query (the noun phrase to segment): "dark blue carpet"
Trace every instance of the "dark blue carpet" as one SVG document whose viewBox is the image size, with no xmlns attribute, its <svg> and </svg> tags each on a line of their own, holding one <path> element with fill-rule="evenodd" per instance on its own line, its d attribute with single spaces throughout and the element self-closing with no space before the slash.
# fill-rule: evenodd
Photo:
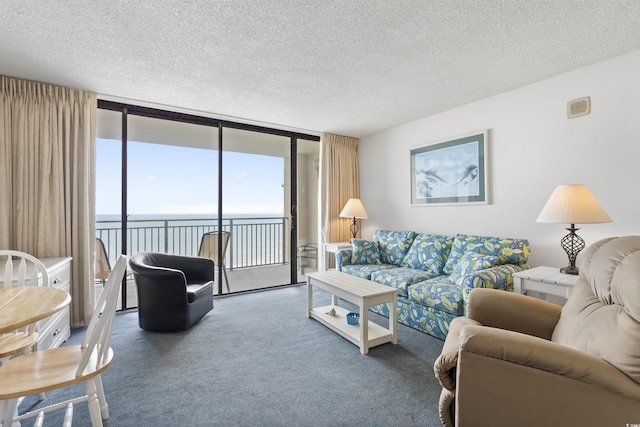
<svg viewBox="0 0 640 427">
<path fill-rule="evenodd" d="M 442 347 L 442 341 L 402 325 L 398 325 L 398 345 L 387 344 L 372 348 L 367 356 L 360 355 L 358 347 L 306 316 L 306 286 L 295 286 L 262 292 L 215 299 L 213 310 L 197 325 L 187 332 L 166 334 L 145 332 L 137 327 L 137 312 L 116 315 L 112 340 L 115 357 L 113 364 L 102 376 L 110 412 L 105 426 L 313 426 L 323 427 L 354 426 L 440 426 L 437 410 L 440 390 L 431 368 Z M 86 403 L 80 403 L 74 410 L 74 426 L 90 426 Z M 61 426 L 63 414 L 62 410 L 46 415 L 45 426 Z M 68 395 L 68 391 L 47 392 L 47 404 Z M 70 343 L 80 343 L 84 330 L 79 328 L 73 332 Z M 328 296 L 317 290 L 314 303 L 328 303 Z M 21 406 L 21 410 L 34 404 L 34 398 L 29 396 Z"/>
</svg>

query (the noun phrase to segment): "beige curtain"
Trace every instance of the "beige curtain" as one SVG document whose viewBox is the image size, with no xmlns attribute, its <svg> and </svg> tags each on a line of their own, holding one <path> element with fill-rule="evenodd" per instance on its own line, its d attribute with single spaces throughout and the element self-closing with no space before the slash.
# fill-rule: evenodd
<svg viewBox="0 0 640 427">
<path fill-rule="evenodd" d="M 20 250 L 42 258 L 73 256 L 71 284 L 72 303 L 71 308 L 71 322 L 75 325 L 87 322 L 93 310 L 94 289 L 93 284 L 93 259 L 95 232 L 95 148 L 97 103 L 96 94 L 52 85 L 0 76 L 0 249 Z"/>
<path fill-rule="evenodd" d="M 352 220 L 345 218 L 340 218 L 339 215 L 349 198 L 359 198 L 358 139 L 354 138 L 324 133 L 321 137 L 320 206 L 321 229 L 320 243 L 335 242 L 346 242 L 352 237 L 349 228 Z M 322 268 L 334 266 L 334 260 L 326 259 L 326 251 L 320 251 L 320 264 Z"/>
</svg>

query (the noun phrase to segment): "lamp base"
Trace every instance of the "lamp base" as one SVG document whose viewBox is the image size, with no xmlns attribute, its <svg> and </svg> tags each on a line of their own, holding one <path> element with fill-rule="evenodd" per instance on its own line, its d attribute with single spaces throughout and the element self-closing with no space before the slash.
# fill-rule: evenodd
<svg viewBox="0 0 640 427">
<path fill-rule="evenodd" d="M 565 228 L 570 232 L 561 239 L 561 245 L 567 254 L 569 261 L 569 266 L 560 269 L 561 273 L 573 275 L 578 275 L 578 269 L 576 266 L 576 259 L 579 252 L 585 247 L 585 243 L 583 239 L 575 233 L 579 229 L 575 227 L 575 224 L 571 224 L 570 227 Z"/>
<path fill-rule="evenodd" d="M 359 226 L 357 222 L 355 217 L 354 216 L 352 224 L 350 226 L 350 230 L 354 239 L 355 239 L 359 230 Z"/>
<path fill-rule="evenodd" d="M 574 275 L 578 275 L 579 273 L 579 271 L 577 267 L 575 266 L 568 266 L 560 269 L 560 272 L 565 274 Z"/>
</svg>

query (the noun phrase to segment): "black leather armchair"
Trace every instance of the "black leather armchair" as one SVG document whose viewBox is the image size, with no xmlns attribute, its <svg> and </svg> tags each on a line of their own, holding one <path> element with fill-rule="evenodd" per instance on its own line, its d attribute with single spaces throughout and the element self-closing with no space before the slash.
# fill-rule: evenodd
<svg viewBox="0 0 640 427">
<path fill-rule="evenodd" d="M 213 307 L 213 294 L 214 264 L 213 260 L 206 258 L 147 252 L 141 252 L 131 258 L 130 265 L 137 288 L 139 327 L 145 330 L 160 332 L 170 332 L 187 330 L 200 321 Z"/>
</svg>

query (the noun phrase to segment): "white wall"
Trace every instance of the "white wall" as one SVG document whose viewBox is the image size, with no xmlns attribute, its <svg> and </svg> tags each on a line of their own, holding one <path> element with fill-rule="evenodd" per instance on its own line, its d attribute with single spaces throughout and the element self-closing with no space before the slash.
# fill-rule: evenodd
<svg viewBox="0 0 640 427">
<path fill-rule="evenodd" d="M 362 221 L 362 238 L 371 238 L 375 229 L 408 230 L 451 235 L 461 233 L 530 239 L 532 251 L 529 262 L 532 266 L 545 265 L 560 267 L 569 264 L 559 242 L 566 233 L 564 225 L 535 223 L 537 216 L 555 187 L 560 184 L 583 183 L 589 188 L 612 218 L 614 222 L 605 224 L 584 224 L 578 234 L 585 239 L 587 246 L 600 238 L 619 235 L 640 234 L 640 50 L 629 54 L 590 66 L 446 112 L 419 120 L 361 139 L 359 147 L 361 197 L 369 215 L 368 219 Z M 458 206 L 410 206 L 410 149 L 482 129 L 489 129 L 489 174 L 490 204 Z M 585 96 L 591 97 L 591 115 L 567 119 L 566 109 L 567 101 Z"/>
</svg>

